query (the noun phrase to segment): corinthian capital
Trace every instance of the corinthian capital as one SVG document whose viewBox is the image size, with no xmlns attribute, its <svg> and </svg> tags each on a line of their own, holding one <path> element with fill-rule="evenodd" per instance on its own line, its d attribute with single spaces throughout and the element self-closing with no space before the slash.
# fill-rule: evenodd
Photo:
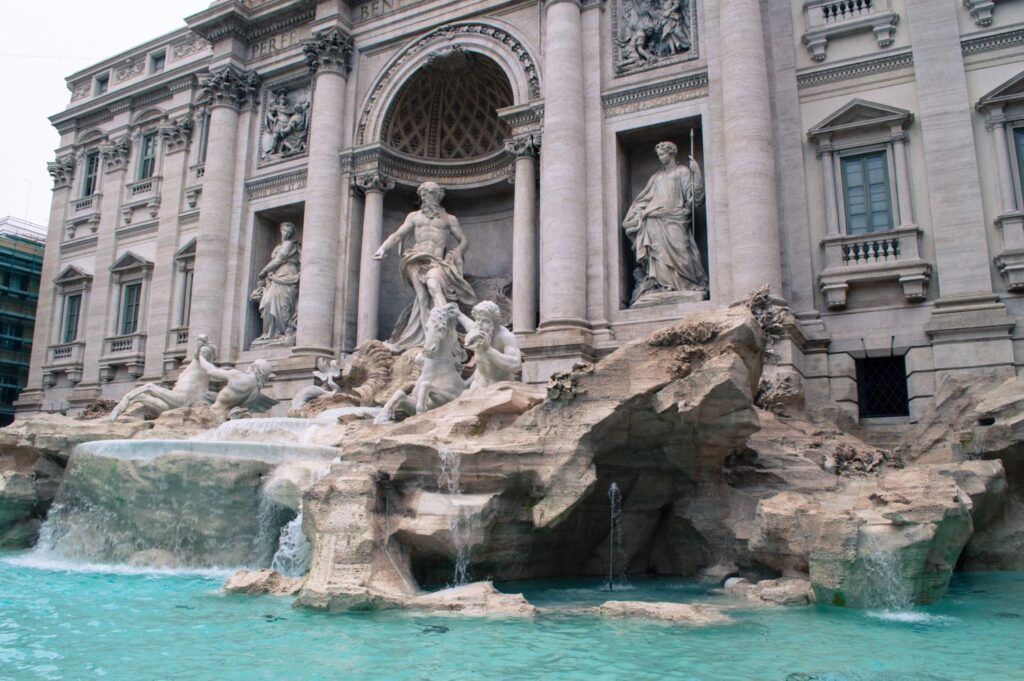
<svg viewBox="0 0 1024 681">
<path fill-rule="evenodd" d="M 160 126 L 159 133 L 162 139 L 166 142 L 168 153 L 184 150 L 189 144 L 194 125 L 193 118 L 189 115 L 185 115 L 168 124 Z"/>
<path fill-rule="evenodd" d="M 113 140 L 100 146 L 100 152 L 102 157 L 106 163 L 106 168 L 107 172 L 113 172 L 126 169 L 129 160 L 131 148 L 131 143 L 130 139 L 127 135 L 116 140 Z"/>
<path fill-rule="evenodd" d="M 354 181 L 355 185 L 365 193 L 376 191 L 383 193 L 387 192 L 394 188 L 395 184 L 393 180 L 387 176 L 377 171 L 355 176 Z"/>
<path fill-rule="evenodd" d="M 55 161 L 47 163 L 47 169 L 53 180 L 53 188 L 58 189 L 70 187 L 74 176 L 75 166 L 75 159 L 74 155 L 71 154 L 58 157 Z"/>
<path fill-rule="evenodd" d="M 333 72 L 347 74 L 349 61 L 353 47 L 351 38 L 338 27 L 331 27 L 315 34 L 313 38 L 305 43 L 303 47 L 309 67 L 312 72 Z"/>
<path fill-rule="evenodd" d="M 230 65 L 218 70 L 200 81 L 200 88 L 204 95 L 208 97 L 213 105 L 223 105 L 241 108 L 250 103 L 255 101 L 255 95 L 261 78 L 253 71 L 246 71 Z"/>
<path fill-rule="evenodd" d="M 541 143 L 541 135 L 537 134 L 529 134 L 509 139 L 505 141 L 505 148 L 506 152 L 517 158 L 527 156 L 535 157 L 539 154 Z"/>
</svg>

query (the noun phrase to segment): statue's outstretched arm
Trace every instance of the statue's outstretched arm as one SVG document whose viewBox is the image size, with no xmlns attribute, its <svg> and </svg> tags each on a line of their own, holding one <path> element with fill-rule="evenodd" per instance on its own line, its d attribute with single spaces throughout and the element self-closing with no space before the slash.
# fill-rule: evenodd
<svg viewBox="0 0 1024 681">
<path fill-rule="evenodd" d="M 217 367 L 200 354 L 197 358 L 201 368 L 212 377 L 222 381 L 229 381 L 231 374 L 231 370 L 225 370 Z"/>
<path fill-rule="evenodd" d="M 396 245 L 400 242 L 413 231 L 414 227 L 412 220 L 408 216 L 404 223 L 392 234 L 383 242 L 373 256 L 373 259 L 380 260 Z"/>
</svg>

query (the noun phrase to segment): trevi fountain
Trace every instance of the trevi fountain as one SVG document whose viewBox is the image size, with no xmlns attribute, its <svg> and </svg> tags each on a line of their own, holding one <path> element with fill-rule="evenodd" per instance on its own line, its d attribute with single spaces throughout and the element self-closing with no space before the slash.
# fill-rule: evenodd
<svg viewBox="0 0 1024 681">
<path fill-rule="evenodd" d="M 763 204 L 765 173 L 743 175 L 758 147 L 719 139 L 714 106 L 700 113 L 705 125 L 659 123 L 619 142 L 631 154 L 610 234 L 623 263 L 619 275 L 592 268 L 571 240 L 604 219 L 581 154 L 571 87 L 583 87 L 554 65 L 580 56 L 553 38 L 587 30 L 598 2 L 519 3 L 546 14 L 545 104 L 501 121 L 506 130 L 543 118 L 543 126 L 485 153 L 508 161 L 497 184 L 463 185 L 459 171 L 411 174 L 413 150 L 352 179 L 338 199 L 339 173 L 319 148 L 331 134 L 325 101 L 340 106 L 351 43 L 338 31 L 259 43 L 259 12 L 315 7 L 318 22 L 337 4 L 356 26 L 431 3 L 247 2 L 231 0 L 188 20 L 215 49 L 250 29 L 243 51 L 252 62 L 292 49 L 305 54 L 316 81 L 268 87 L 257 114 L 239 103 L 260 81 L 213 67 L 194 91 L 213 102 L 201 200 L 197 242 L 174 257 L 195 272 L 191 322 L 169 345 L 122 362 L 107 350 L 77 366 L 47 354 L 38 392 L 63 390 L 80 408 L 30 412 L 0 432 L 0 679 L 616 679 L 887 681 L 1007 680 L 1024 678 L 1024 380 L 1012 371 L 948 371 L 885 443 L 864 430 L 794 357 L 826 348 L 795 284 L 780 287 L 779 241 L 762 242 L 761 223 L 777 228 L 775 197 Z M 715 44 L 723 17 L 708 2 L 608 2 L 616 20 L 608 70 L 627 78 L 684 68 L 701 44 L 728 79 L 746 77 L 726 48 L 697 42 L 698 12 L 709 6 L 704 40 Z M 213 152 L 243 114 L 253 123 L 251 164 L 308 162 L 303 208 L 260 208 L 248 282 L 216 263 L 228 256 L 232 172 Z M 468 71 L 491 76 L 496 45 L 513 46 L 528 75 L 501 91 L 540 93 L 532 58 L 510 29 L 453 27 L 394 61 L 397 70 L 419 62 L 442 100 Z M 362 202 L 362 241 L 352 250 L 359 295 L 345 293 L 349 275 L 316 221 L 337 225 L 355 196 Z M 62 295 L 93 295 L 146 260 L 142 249 L 133 264 L 59 270 Z M 900 252 L 896 306 L 924 299 L 931 267 Z M 591 280 L 606 282 L 621 300 L 602 337 L 592 312 L 575 304 Z M 189 124 L 164 122 L 164 201 L 167 205 L 174 143 L 193 136 Z M 515 244 L 493 240 L 505 218 L 482 219 L 491 202 L 514 205 Z M 831 310 L 858 304 L 856 279 L 834 286 L 822 275 Z M 732 246 L 709 240 L 709 224 L 721 218 L 726 183 Z M 127 208 L 118 235 L 145 227 L 145 202 Z M 512 279 L 489 278 L 481 263 L 506 262 L 502 249 L 512 248 Z M 756 127 L 758 114 L 731 95 L 726 82 L 726 110 Z M 898 145 L 913 119 L 890 111 L 885 120 Z M 85 220 L 53 233 L 72 244 L 90 237 Z M 736 35 L 749 31 L 746 0 L 733 2 Z M 534 231 L 537 149 L 541 149 L 540 232 Z M 228 12 L 243 18 L 218 33 L 205 18 Z M 117 148 L 103 146 L 107 181 L 117 176 Z M 330 311 L 352 305 L 340 342 Z M 74 171 L 75 158 L 50 165 L 56 181 Z M 80 346 L 64 325 L 60 332 L 72 362 Z M 190 59 L 190 44 L 175 36 L 170 55 Z M 723 169 L 710 152 L 724 144 L 732 155 Z M 965 327 L 947 326 L 950 343 L 964 342 Z M 369 117 L 367 134 L 394 121 Z M 807 58 L 826 58 L 824 37 Z M 401 91 L 383 81 L 373 97 Z M 505 175 L 515 166 L 514 201 Z"/>
</svg>

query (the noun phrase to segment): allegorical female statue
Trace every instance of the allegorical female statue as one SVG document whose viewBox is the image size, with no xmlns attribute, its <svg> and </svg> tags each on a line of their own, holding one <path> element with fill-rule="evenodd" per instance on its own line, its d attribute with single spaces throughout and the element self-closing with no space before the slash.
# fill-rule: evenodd
<svg viewBox="0 0 1024 681">
<path fill-rule="evenodd" d="M 273 251 L 271 259 L 257 276 L 257 288 L 251 293 L 251 299 L 259 302 L 263 333 L 254 342 L 268 341 L 282 337 L 294 336 L 296 327 L 298 290 L 300 277 L 300 247 L 295 238 L 296 226 L 290 222 L 285 222 L 280 225 L 282 241 Z"/>
<path fill-rule="evenodd" d="M 634 247 L 637 266 L 635 273 L 636 283 L 631 302 L 631 306 L 658 292 L 675 291 L 707 291 L 708 279 L 694 236 L 693 216 L 695 208 L 704 200 L 703 176 L 697 163 L 691 155 L 688 168 L 676 163 L 677 146 L 670 142 L 662 142 L 654 147 L 663 167 L 653 175 L 629 208 L 623 226 Z"/>
</svg>

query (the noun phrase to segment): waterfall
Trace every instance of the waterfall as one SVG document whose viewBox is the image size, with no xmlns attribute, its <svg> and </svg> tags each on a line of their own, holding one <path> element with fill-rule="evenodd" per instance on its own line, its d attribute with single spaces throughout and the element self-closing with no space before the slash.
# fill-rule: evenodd
<svg viewBox="0 0 1024 681">
<path fill-rule="evenodd" d="M 626 572 L 628 567 L 623 544 L 622 514 L 622 503 L 620 490 L 616 483 L 612 482 L 608 489 L 607 495 L 610 503 L 610 525 L 608 543 L 608 576 L 606 586 L 608 591 L 612 591 L 617 582 L 622 587 L 626 582 Z"/>
<path fill-rule="evenodd" d="M 282 528 L 278 547 L 271 561 L 271 568 L 281 574 L 288 577 L 301 577 L 308 573 L 309 569 L 312 550 L 311 545 L 304 533 L 302 527 L 303 515 L 301 511 L 294 519 Z"/>
<path fill-rule="evenodd" d="M 471 535 L 471 518 L 465 507 L 458 505 L 454 497 L 463 494 L 460 485 L 461 468 L 461 454 L 442 447 L 439 451 L 440 465 L 440 473 L 438 479 L 438 488 L 441 493 L 447 493 L 458 507 L 458 512 L 451 520 L 449 526 L 451 539 L 455 549 L 455 563 L 452 586 L 461 586 L 469 583 L 470 545 Z"/>
<path fill-rule="evenodd" d="M 862 547 L 863 552 L 862 565 L 863 577 L 871 597 L 872 604 L 888 610 L 909 610 L 913 605 L 913 598 L 903 577 L 902 560 L 898 551 L 884 546 L 877 533 L 864 531 Z"/>
</svg>

